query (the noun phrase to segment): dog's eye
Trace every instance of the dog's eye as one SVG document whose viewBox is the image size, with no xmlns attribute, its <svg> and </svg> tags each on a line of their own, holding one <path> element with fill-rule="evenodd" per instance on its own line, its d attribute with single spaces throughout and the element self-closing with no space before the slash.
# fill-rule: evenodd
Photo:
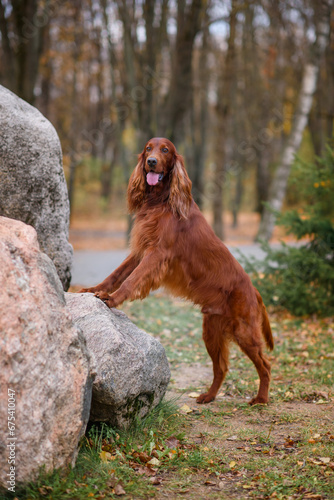
<svg viewBox="0 0 334 500">
<path fill-rule="evenodd" d="M 168 151 L 168 150 L 165 146 L 163 149 L 162 147 L 162 152 L 165 153 L 169 152 Z"/>
<path fill-rule="evenodd" d="M 151 151 L 152 148 L 149 146 L 147 148 L 146 146 L 146 151 Z"/>
</svg>

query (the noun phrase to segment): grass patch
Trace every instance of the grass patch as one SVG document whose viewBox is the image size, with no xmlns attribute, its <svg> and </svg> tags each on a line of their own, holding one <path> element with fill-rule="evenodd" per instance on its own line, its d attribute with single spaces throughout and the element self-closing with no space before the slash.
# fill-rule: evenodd
<svg viewBox="0 0 334 500">
<path fill-rule="evenodd" d="M 172 401 L 164 401 L 143 420 L 138 420 L 125 432 L 104 425 L 91 427 L 82 441 L 76 466 L 67 472 L 41 473 L 38 481 L 18 490 L 14 495 L 5 494 L 4 499 L 60 499 L 115 498 L 135 499 L 145 498 L 266 499 L 329 499 L 334 497 L 334 458 L 333 393 L 334 319 L 296 318 L 287 313 L 270 313 L 276 348 L 270 358 L 272 366 L 271 400 L 269 405 L 249 407 L 247 401 L 257 390 L 257 374 L 251 362 L 236 348 L 231 349 L 230 370 L 217 400 L 209 405 L 199 406 L 188 394 L 206 389 L 201 384 L 211 383 L 208 357 L 201 336 L 201 313 L 188 304 L 157 294 L 143 301 L 124 304 L 123 309 L 137 325 L 161 340 L 171 364 L 173 382 L 170 387 L 175 397 Z M 182 378 L 185 372 L 193 374 L 190 382 Z"/>
</svg>

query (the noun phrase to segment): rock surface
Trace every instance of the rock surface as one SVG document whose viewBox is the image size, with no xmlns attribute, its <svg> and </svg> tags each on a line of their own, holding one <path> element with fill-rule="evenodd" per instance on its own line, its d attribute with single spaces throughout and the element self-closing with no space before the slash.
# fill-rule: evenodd
<svg viewBox="0 0 334 500">
<path fill-rule="evenodd" d="M 61 147 L 57 133 L 51 123 L 36 109 L 5 88 L 0 85 L 0 215 L 19 220 L 31 225 L 36 229 L 41 250 L 49 256 L 55 265 L 59 276 L 65 290 L 69 287 L 71 277 L 72 247 L 68 242 L 69 208 L 67 189 L 63 171 Z"/>
<path fill-rule="evenodd" d="M 40 251 L 35 230 L 22 222 L 0 217 L 0 402 L 0 484 L 8 489 L 9 472 L 14 482 L 25 482 L 36 477 L 40 467 L 44 465 L 48 470 L 73 464 L 76 458 L 78 442 L 85 429 L 89 416 L 92 382 L 92 373 L 89 363 L 89 355 L 82 334 L 74 324 L 66 308 L 63 290 L 52 261 Z M 9 464 L 8 459 L 14 459 L 14 463 Z M 7 427 L 8 417 L 16 417 L 10 420 Z M 10 467 L 15 467 L 14 474 Z M 16 412 L 11 414 L 8 410 Z"/>
<path fill-rule="evenodd" d="M 126 428 L 137 415 L 141 417 L 145 416 L 149 410 L 159 403 L 166 391 L 170 378 L 170 370 L 164 349 L 158 340 L 136 327 L 127 317 L 124 313 L 116 309 L 111 310 L 92 294 L 81 294 L 65 293 L 66 303 L 74 321 L 82 330 L 87 342 L 87 347 L 96 367 L 97 374 L 93 386 L 93 391 L 90 421 L 104 421 L 118 427 Z"/>
</svg>

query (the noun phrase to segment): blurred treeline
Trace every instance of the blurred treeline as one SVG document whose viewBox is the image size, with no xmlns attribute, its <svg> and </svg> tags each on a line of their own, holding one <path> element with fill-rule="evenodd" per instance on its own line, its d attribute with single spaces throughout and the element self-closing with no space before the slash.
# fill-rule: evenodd
<svg viewBox="0 0 334 500">
<path fill-rule="evenodd" d="M 302 150 L 306 156 L 322 155 L 328 142 L 333 139 L 334 96 L 334 21 L 332 2 L 323 0 L 116 0 L 0 0 L 0 82 L 39 109 L 54 125 L 61 140 L 72 208 L 76 209 L 76 191 L 93 187 L 100 206 L 108 207 L 120 183 L 123 187 L 136 163 L 136 156 L 150 137 L 163 136 L 170 138 L 185 157 L 188 171 L 193 182 L 193 194 L 201 207 L 213 212 L 214 227 L 218 235 L 223 236 L 222 209 L 232 210 L 235 224 L 242 203 L 246 200 L 248 207 L 262 213 L 264 202 L 270 198 L 270 187 L 275 181 L 275 172 L 280 163 L 282 152 L 293 135 L 295 118 L 304 117 Z M 303 84 L 308 66 L 316 69 L 313 80 L 315 91 L 310 109 L 303 107 Z M 290 190 L 287 195 L 290 204 L 298 204 L 298 192 Z M 319 34 L 325 28 L 325 46 L 316 45 Z M 287 202 L 286 187 L 277 185 Z M 292 141 L 295 152 L 300 151 L 300 143 Z M 286 180 L 291 173 L 285 169 Z"/>
</svg>

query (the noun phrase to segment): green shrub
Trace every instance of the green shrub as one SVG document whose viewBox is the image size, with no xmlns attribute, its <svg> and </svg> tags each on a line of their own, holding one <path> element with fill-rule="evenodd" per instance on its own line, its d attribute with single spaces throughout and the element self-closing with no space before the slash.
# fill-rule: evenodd
<svg viewBox="0 0 334 500">
<path fill-rule="evenodd" d="M 277 214 L 277 223 L 285 227 L 288 234 L 293 234 L 300 242 L 295 246 L 283 244 L 279 249 L 272 249 L 268 244 L 263 242 L 260 247 L 267 252 L 267 257 L 263 260 L 245 260 L 245 268 L 252 276 L 254 285 L 259 289 L 265 303 L 285 308 L 297 315 L 316 314 L 327 316 L 334 314 L 334 226 L 333 222 L 334 208 L 334 151 L 328 148 L 325 157 L 317 160 L 315 164 L 308 164 L 297 159 L 297 167 L 300 172 L 298 185 L 303 201 L 303 206 L 301 210 L 291 210 L 281 214 Z"/>
</svg>

